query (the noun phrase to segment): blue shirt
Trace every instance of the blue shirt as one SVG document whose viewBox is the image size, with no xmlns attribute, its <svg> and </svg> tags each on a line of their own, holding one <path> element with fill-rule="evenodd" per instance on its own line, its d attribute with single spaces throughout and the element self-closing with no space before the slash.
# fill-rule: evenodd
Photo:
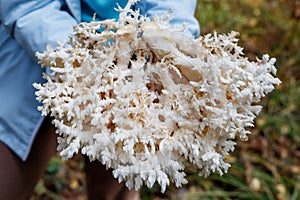
<svg viewBox="0 0 300 200">
<path fill-rule="evenodd" d="M 87 22 L 88 22 L 92 21 L 94 13 L 96 13 L 96 20 L 114 19 L 118 20 L 119 14 L 114 8 L 117 8 L 117 4 L 119 4 L 122 8 L 125 7 L 128 1 L 126 0 L 109 0 L 111 1 L 103 0 L 82 0 L 81 3 L 81 20 Z"/>
</svg>

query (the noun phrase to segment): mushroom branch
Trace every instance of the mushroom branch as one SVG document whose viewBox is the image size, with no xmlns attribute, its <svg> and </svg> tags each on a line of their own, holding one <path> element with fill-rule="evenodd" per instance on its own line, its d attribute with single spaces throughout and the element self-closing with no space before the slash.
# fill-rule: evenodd
<svg viewBox="0 0 300 200">
<path fill-rule="evenodd" d="M 46 83 L 35 83 L 37 100 L 43 103 L 38 108 L 43 115 L 51 115 L 58 134 L 58 149 L 63 159 L 67 159 L 78 153 L 86 155 L 92 160 L 98 160 L 109 168 L 113 168 L 113 176 L 120 181 L 125 181 L 128 188 L 139 189 L 143 184 L 151 188 L 156 181 L 161 187 L 162 193 L 172 181 L 177 187 L 187 183 L 185 171 L 186 166 L 193 166 L 199 170 L 199 175 L 207 176 L 216 172 L 222 175 L 231 166 L 223 160 L 235 148 L 235 140 L 247 140 L 247 135 L 250 134 L 249 128 L 254 126 L 254 120 L 262 108 L 259 104 L 260 100 L 274 89 L 274 85 L 280 84 L 280 80 L 276 77 L 275 59 L 265 55 L 255 61 L 250 61 L 243 54 L 243 50 L 238 44 L 238 33 L 219 34 L 215 33 L 195 38 L 184 33 L 184 27 L 172 27 L 169 23 L 171 14 L 151 19 L 142 15 L 137 11 L 131 10 L 131 5 L 136 2 L 131 0 L 125 8 L 119 8 L 119 20 L 92 21 L 88 23 L 82 23 L 74 27 L 74 34 L 65 42 L 55 47 L 48 46 L 45 52 L 36 54 L 43 67 L 50 67 L 51 73 L 45 74 Z"/>
</svg>

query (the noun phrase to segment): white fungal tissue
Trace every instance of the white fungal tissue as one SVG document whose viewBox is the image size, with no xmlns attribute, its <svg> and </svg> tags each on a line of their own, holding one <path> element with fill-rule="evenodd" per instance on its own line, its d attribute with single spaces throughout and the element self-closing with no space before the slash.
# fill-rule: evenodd
<svg viewBox="0 0 300 200">
<path fill-rule="evenodd" d="M 265 55 L 253 63 L 243 56 L 242 48 L 238 46 L 237 31 L 226 34 L 207 34 L 196 39 L 183 33 L 183 28 L 169 27 L 169 17 L 163 16 L 152 20 L 140 15 L 138 11 L 131 10 L 130 5 L 136 1 L 131 0 L 125 8 L 119 8 L 120 16 L 119 20 L 92 21 L 74 27 L 74 33 L 67 42 L 60 44 L 55 48 L 48 46 L 45 52 L 37 54 L 42 66 L 49 66 L 52 73 L 43 75 L 47 82 L 42 84 L 35 83 L 37 100 L 43 103 L 37 108 L 45 115 L 50 114 L 59 135 L 58 148 L 63 158 L 67 159 L 78 153 L 89 156 L 91 161 L 98 160 L 109 168 L 113 168 L 113 176 L 120 181 L 125 181 L 128 188 L 139 189 L 143 184 L 151 188 L 156 181 L 161 187 L 163 193 L 171 181 L 178 187 L 188 182 L 184 170 L 187 165 L 197 168 L 200 175 L 209 176 L 213 171 L 222 175 L 231 166 L 223 160 L 234 148 L 236 138 L 247 141 L 247 136 L 251 132 L 246 128 L 253 127 L 254 120 L 262 108 L 257 103 L 281 81 L 276 77 L 275 59 Z"/>
</svg>

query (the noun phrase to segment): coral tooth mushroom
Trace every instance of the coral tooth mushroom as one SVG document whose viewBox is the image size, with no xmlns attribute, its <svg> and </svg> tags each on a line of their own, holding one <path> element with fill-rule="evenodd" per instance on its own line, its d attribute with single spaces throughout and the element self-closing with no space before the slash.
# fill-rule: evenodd
<svg viewBox="0 0 300 200">
<path fill-rule="evenodd" d="M 172 181 L 178 187 L 187 182 L 184 171 L 187 163 L 199 169 L 201 175 L 207 176 L 213 172 L 224 173 L 231 166 L 223 160 L 234 149 L 236 136 L 245 141 L 250 131 L 246 129 L 253 126 L 254 120 L 261 110 L 261 106 L 257 105 L 261 98 L 274 89 L 274 85 L 279 84 L 280 80 L 276 78 L 275 59 L 265 55 L 254 63 L 243 56 L 242 48 L 238 45 L 237 32 L 219 35 L 215 33 L 202 36 L 196 39 L 183 33 L 183 29 L 170 27 L 166 17 L 156 18 L 152 21 L 148 18 L 140 15 L 138 11 L 130 10 L 130 4 L 135 1 L 130 1 L 124 9 L 120 9 L 120 20 L 93 21 L 89 23 L 82 23 L 74 28 L 75 34 L 66 42 L 54 48 L 49 45 L 45 52 L 37 54 L 42 66 L 49 66 L 53 73 L 44 75 L 47 83 L 35 85 L 37 98 L 42 104 L 38 109 L 45 115 L 49 114 L 54 117 L 53 123 L 57 129 L 60 154 L 65 159 L 71 158 L 76 152 L 89 156 L 90 160 L 98 160 L 109 168 L 113 168 L 113 175 L 120 181 L 126 181 L 126 186 L 138 190 L 143 184 L 151 188 L 156 181 L 161 187 L 162 193 Z M 103 31 L 98 31 L 101 26 Z"/>
</svg>

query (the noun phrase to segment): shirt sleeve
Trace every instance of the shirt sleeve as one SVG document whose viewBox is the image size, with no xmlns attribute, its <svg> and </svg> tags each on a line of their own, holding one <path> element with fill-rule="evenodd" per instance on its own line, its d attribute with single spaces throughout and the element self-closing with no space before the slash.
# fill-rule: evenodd
<svg viewBox="0 0 300 200">
<path fill-rule="evenodd" d="M 37 61 L 35 54 L 37 51 L 41 52 L 45 50 L 47 44 L 51 44 L 55 46 L 57 42 L 66 40 L 68 36 L 73 30 L 73 26 L 77 23 L 75 18 L 67 11 L 65 3 L 63 0 L 33 0 L 29 1 L 19 0 L 0 0 L 0 19 L 3 25 L 5 26 L 9 33 L 29 55 L 32 58 Z"/>
<path fill-rule="evenodd" d="M 154 16 L 159 16 L 164 15 L 168 13 L 171 8 L 171 12 L 172 11 L 170 24 L 176 26 L 182 26 L 184 22 L 188 24 L 185 30 L 185 33 L 190 34 L 191 34 L 195 37 L 198 37 L 200 32 L 200 27 L 198 21 L 194 16 L 197 3 L 197 0 L 141 0 L 139 1 L 138 1 L 135 8 L 140 10 L 141 14 L 147 16 L 151 18 Z"/>
</svg>

